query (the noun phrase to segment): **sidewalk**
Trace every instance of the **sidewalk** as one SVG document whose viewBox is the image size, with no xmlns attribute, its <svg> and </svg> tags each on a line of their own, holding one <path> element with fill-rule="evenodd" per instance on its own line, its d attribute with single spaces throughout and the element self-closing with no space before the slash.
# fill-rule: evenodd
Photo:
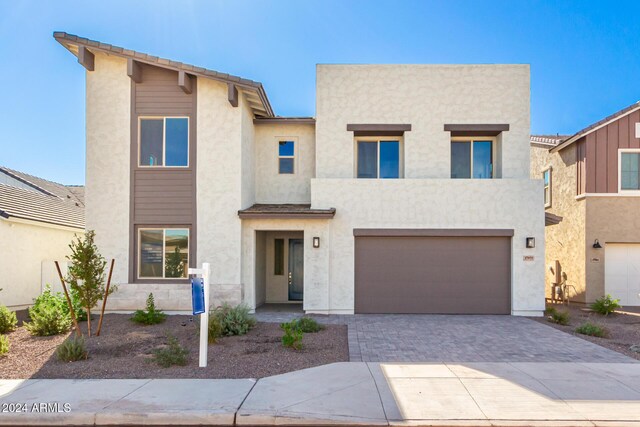
<svg viewBox="0 0 640 427">
<path fill-rule="evenodd" d="M 640 363 L 471 363 L 449 364 L 363 363 L 338 363 L 257 380 L 0 380 L 0 425 L 303 425 L 391 425 L 434 426 L 640 426 Z M 10 403 L 19 404 L 27 413 L 16 413 Z M 41 403 L 55 404 L 46 408 Z"/>
</svg>

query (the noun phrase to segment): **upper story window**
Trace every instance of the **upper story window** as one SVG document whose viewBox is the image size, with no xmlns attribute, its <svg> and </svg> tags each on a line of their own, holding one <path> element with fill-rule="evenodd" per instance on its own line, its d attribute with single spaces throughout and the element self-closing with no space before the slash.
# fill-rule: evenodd
<svg viewBox="0 0 640 427">
<path fill-rule="evenodd" d="M 491 138 L 483 137 L 481 138 L 452 138 L 451 145 L 451 178 L 459 178 L 490 179 L 494 177 L 493 159 L 494 159 L 495 140 Z"/>
<path fill-rule="evenodd" d="M 379 139 L 366 138 L 356 140 L 356 147 L 357 155 L 356 174 L 357 178 L 376 178 L 387 179 L 400 178 L 402 165 L 401 150 L 400 140 L 388 139 L 389 138 Z"/>
<path fill-rule="evenodd" d="M 145 117 L 139 119 L 139 167 L 188 167 L 189 139 L 189 119 L 186 117 Z"/>
<path fill-rule="evenodd" d="M 278 161 L 279 163 L 278 168 L 279 174 L 294 174 L 295 165 L 295 141 L 289 140 L 280 140 L 278 146 Z"/>
<path fill-rule="evenodd" d="M 551 207 L 551 196 L 552 198 L 551 189 L 551 168 L 547 168 L 549 169 L 544 170 L 542 174 L 543 175 L 544 187 L 544 200 L 545 208 Z"/>
<path fill-rule="evenodd" d="M 620 150 L 619 167 L 619 191 L 640 191 L 640 149 L 624 149 Z"/>
<path fill-rule="evenodd" d="M 187 277 L 189 261 L 189 230 L 176 228 L 142 228 L 138 230 L 138 277 L 142 279 L 158 279 L 185 278 Z"/>
</svg>

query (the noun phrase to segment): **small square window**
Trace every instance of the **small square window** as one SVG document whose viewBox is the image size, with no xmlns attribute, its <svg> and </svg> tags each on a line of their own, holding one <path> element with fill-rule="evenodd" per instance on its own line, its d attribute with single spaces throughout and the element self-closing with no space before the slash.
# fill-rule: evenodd
<svg viewBox="0 0 640 427">
<path fill-rule="evenodd" d="M 279 174 L 294 174 L 295 152 L 295 141 L 279 141 L 278 150 L 278 157 L 279 164 L 278 168 Z"/>
</svg>

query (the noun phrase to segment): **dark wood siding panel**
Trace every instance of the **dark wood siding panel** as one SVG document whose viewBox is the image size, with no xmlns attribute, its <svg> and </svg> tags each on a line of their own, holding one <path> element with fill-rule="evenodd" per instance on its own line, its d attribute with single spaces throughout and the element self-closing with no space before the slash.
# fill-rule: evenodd
<svg viewBox="0 0 640 427">
<path fill-rule="evenodd" d="M 635 123 L 640 122 L 640 111 L 636 111 L 613 122 L 591 133 L 586 136 L 586 147 L 584 164 L 586 175 L 586 193 L 618 193 L 618 168 L 619 148 L 640 148 L 640 139 L 635 137 Z M 578 163 L 578 168 L 582 167 Z"/>
<path fill-rule="evenodd" d="M 607 132 L 606 128 L 602 128 L 595 131 L 596 143 L 596 192 L 601 193 L 605 193 L 607 190 L 607 169 L 608 165 L 607 160 Z"/>
<path fill-rule="evenodd" d="M 628 131 L 629 129 L 629 148 L 640 148 L 640 138 L 635 138 L 635 124 L 640 122 L 640 111 L 637 111 L 629 115 Z"/>
<path fill-rule="evenodd" d="M 192 200 L 193 176 L 191 171 L 163 170 L 139 170 L 134 171 L 134 195 L 134 224 L 177 224 L 182 223 L 191 224 L 193 213 Z"/>
<path fill-rule="evenodd" d="M 197 125 L 196 121 L 197 89 L 197 79 L 192 77 L 190 94 L 186 94 L 178 85 L 178 73 L 147 65 L 143 65 L 142 83 L 135 83 L 132 79 L 131 98 L 131 163 L 130 236 L 129 279 L 133 282 L 153 283 L 158 281 L 147 279 L 137 279 L 136 255 L 137 245 L 137 228 L 141 226 L 155 226 L 159 228 L 176 227 L 186 227 L 190 229 L 189 267 L 195 267 L 197 260 L 197 240 L 196 163 Z M 138 121 L 140 116 L 189 116 L 189 168 L 138 168 Z M 170 283 L 166 280 L 161 283 Z"/>
<path fill-rule="evenodd" d="M 629 130 L 629 116 L 625 116 L 620 119 L 619 122 L 618 136 L 619 140 L 619 148 L 629 148 L 630 141 L 629 140 L 630 133 Z"/>
<path fill-rule="evenodd" d="M 595 133 L 591 133 L 586 136 L 586 156 L 585 160 L 586 166 L 586 193 L 592 193 L 596 192 L 596 170 L 597 166 L 596 161 L 596 137 Z"/>
<path fill-rule="evenodd" d="M 576 143 L 576 154 L 577 176 L 577 187 L 576 191 L 578 195 L 582 194 L 586 192 L 586 140 L 587 139 L 583 138 Z"/>
<path fill-rule="evenodd" d="M 615 121 L 606 127 L 607 155 L 607 193 L 613 193 L 617 192 L 617 187 L 618 175 L 617 177 L 618 163 L 619 133 L 618 132 L 619 122 Z"/>
<path fill-rule="evenodd" d="M 135 106 L 137 115 L 188 115 L 192 113 L 193 109 L 193 92 L 187 95 L 178 85 L 178 72 L 173 71 L 151 66 L 144 65 L 142 74 L 143 82 L 135 85 L 136 104 Z"/>
</svg>

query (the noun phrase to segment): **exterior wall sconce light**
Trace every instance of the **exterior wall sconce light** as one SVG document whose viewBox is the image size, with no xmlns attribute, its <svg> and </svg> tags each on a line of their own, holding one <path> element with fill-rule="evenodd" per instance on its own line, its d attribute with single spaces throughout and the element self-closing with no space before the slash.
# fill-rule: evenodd
<svg viewBox="0 0 640 427">
<path fill-rule="evenodd" d="M 602 247 L 599 242 L 598 239 L 595 239 L 593 246 L 594 249 L 601 249 Z"/>
<path fill-rule="evenodd" d="M 527 237 L 526 240 L 526 248 L 535 248 L 535 238 L 533 237 Z"/>
<path fill-rule="evenodd" d="M 319 248 L 320 246 L 320 237 L 313 237 L 313 248 Z"/>
</svg>

